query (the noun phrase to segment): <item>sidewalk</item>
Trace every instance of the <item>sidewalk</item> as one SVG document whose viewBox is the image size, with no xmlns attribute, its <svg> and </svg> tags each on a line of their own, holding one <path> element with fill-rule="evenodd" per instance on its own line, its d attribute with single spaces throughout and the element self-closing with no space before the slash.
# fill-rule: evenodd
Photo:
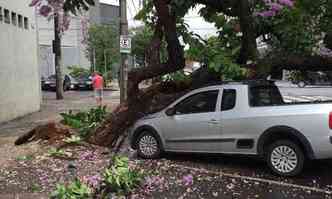
<svg viewBox="0 0 332 199">
<path fill-rule="evenodd" d="M 44 124 L 50 121 L 59 121 L 61 118 L 59 113 L 64 112 L 71 110 L 86 110 L 96 106 L 93 92 L 89 91 L 69 91 L 65 93 L 65 100 L 55 100 L 55 92 L 43 92 L 43 97 L 40 111 L 21 117 L 5 123 L 0 123 L 0 147 L 2 138 L 7 137 L 15 137 L 20 135 L 41 124 Z M 119 102 L 119 95 L 118 91 L 105 91 L 104 96 L 104 102 L 109 108 L 116 106 Z"/>
</svg>

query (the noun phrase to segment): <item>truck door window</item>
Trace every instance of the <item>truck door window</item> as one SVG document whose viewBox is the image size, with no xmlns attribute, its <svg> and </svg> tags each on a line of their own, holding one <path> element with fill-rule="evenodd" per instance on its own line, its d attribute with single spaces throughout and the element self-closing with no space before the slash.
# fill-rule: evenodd
<svg viewBox="0 0 332 199">
<path fill-rule="evenodd" d="M 221 111 L 225 111 L 230 110 L 234 108 L 236 103 L 236 90 L 234 89 L 224 89 L 223 92 L 221 104 Z"/>
<path fill-rule="evenodd" d="M 276 86 L 272 86 L 268 85 L 266 86 L 256 86 L 250 87 L 249 94 L 249 101 L 251 106 L 259 107 L 260 106 L 267 106 L 280 105 L 284 104 L 282 97 L 277 87 Z"/>
<path fill-rule="evenodd" d="M 211 91 L 207 91 L 195 94 L 190 96 L 186 98 L 180 102 L 175 106 L 176 114 L 189 114 L 198 113 L 215 112 L 218 95 L 219 91 L 218 90 L 215 90 Z"/>
</svg>

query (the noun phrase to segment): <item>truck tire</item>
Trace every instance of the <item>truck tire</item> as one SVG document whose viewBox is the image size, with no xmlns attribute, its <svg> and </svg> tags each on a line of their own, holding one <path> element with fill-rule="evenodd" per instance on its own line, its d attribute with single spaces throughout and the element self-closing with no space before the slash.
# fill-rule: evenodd
<svg viewBox="0 0 332 199">
<path fill-rule="evenodd" d="M 268 148 L 266 158 L 268 165 L 273 172 L 281 176 L 295 176 L 297 175 L 303 170 L 305 158 L 303 151 L 298 145 L 291 141 L 287 140 L 280 140 L 275 142 L 268 146 Z"/>
<path fill-rule="evenodd" d="M 140 134 L 136 140 L 137 152 L 139 157 L 146 159 L 155 159 L 160 157 L 162 150 L 161 143 L 160 141 L 154 134 L 147 130 L 143 130 L 145 131 L 141 133 Z"/>
</svg>

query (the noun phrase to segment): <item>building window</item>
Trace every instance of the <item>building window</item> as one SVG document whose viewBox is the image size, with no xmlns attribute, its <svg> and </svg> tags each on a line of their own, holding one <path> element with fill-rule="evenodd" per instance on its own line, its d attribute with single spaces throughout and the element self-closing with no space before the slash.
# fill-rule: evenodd
<svg viewBox="0 0 332 199">
<path fill-rule="evenodd" d="M 29 21 L 27 17 L 24 17 L 24 27 L 25 29 L 29 29 Z"/>
<path fill-rule="evenodd" d="M 15 12 L 12 12 L 11 15 L 11 20 L 13 25 L 16 26 L 17 24 L 17 16 Z"/>
<path fill-rule="evenodd" d="M 8 9 L 5 9 L 4 12 L 4 19 L 5 23 L 10 24 L 10 13 Z"/>
<path fill-rule="evenodd" d="M 18 26 L 21 28 L 23 28 L 23 19 L 22 15 L 18 15 Z"/>
<path fill-rule="evenodd" d="M 4 21 L 3 20 L 3 11 L 1 6 L 0 8 L 0 22 Z"/>
</svg>

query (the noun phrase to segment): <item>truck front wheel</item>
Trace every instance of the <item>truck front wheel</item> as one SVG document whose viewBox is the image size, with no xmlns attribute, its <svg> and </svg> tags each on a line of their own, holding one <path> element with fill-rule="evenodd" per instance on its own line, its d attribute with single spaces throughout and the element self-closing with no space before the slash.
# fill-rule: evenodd
<svg viewBox="0 0 332 199">
<path fill-rule="evenodd" d="M 267 156 L 266 155 L 268 166 L 271 168 L 273 172 L 281 176 L 293 176 L 297 175 L 303 170 L 305 158 L 303 151 L 298 145 L 291 141 L 285 140 L 281 140 L 273 143 L 268 147 Z"/>
</svg>

